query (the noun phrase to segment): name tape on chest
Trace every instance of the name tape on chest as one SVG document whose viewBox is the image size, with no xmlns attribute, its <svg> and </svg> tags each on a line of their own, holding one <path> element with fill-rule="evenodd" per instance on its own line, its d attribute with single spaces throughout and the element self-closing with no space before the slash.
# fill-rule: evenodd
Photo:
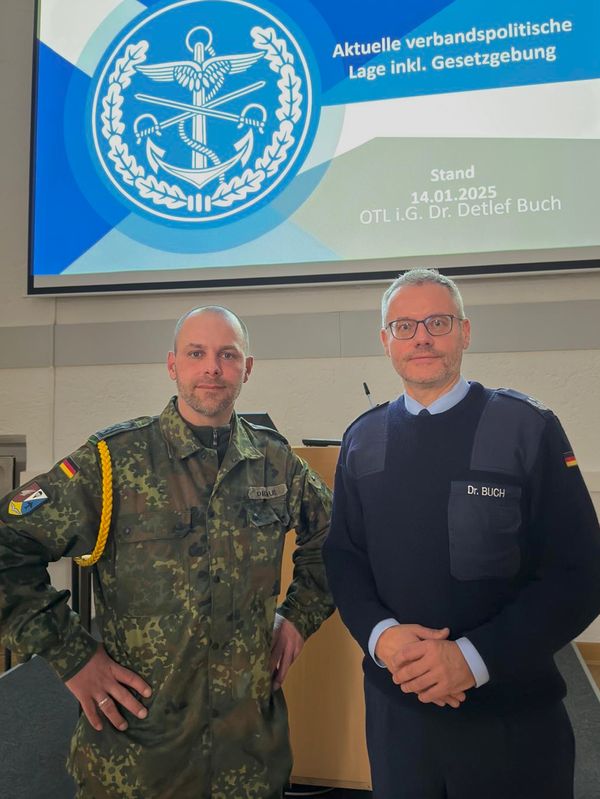
<svg viewBox="0 0 600 799">
<path fill-rule="evenodd" d="M 466 487 L 467 489 L 467 494 L 473 496 L 478 496 L 496 498 L 505 498 L 507 495 L 507 488 L 498 486 L 481 484 L 475 485 L 468 483 Z M 512 492 L 509 491 L 509 497 Z"/>
<path fill-rule="evenodd" d="M 284 496 L 287 494 L 287 484 L 280 484 L 273 486 L 250 486 L 248 490 L 248 499 L 272 499 Z"/>
<path fill-rule="evenodd" d="M 476 501 L 475 498 L 482 498 L 484 502 L 493 501 L 520 501 L 523 487 L 506 483 L 490 483 L 492 482 L 474 481 L 452 481 L 451 486 L 451 494 L 455 499 L 464 497 L 468 501 Z"/>
</svg>

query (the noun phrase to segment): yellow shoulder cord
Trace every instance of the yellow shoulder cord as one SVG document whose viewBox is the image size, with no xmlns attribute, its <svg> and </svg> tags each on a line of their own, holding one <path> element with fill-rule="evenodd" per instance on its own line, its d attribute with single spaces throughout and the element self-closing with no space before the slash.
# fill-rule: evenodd
<svg viewBox="0 0 600 799">
<path fill-rule="evenodd" d="M 91 567 L 101 558 L 105 548 L 110 528 L 113 504 L 112 469 L 110 454 L 106 441 L 102 440 L 97 443 L 100 459 L 102 483 L 102 506 L 100 523 L 96 543 L 92 553 L 74 558 L 75 562 L 81 567 Z"/>
</svg>

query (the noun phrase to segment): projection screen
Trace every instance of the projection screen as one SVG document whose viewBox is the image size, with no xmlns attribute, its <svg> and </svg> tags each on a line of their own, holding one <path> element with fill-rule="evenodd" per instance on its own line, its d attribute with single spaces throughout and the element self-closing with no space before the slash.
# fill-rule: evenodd
<svg viewBox="0 0 600 799">
<path fill-rule="evenodd" d="M 49 294 L 339 282 L 381 279 L 413 265 L 437 265 L 452 275 L 599 268 L 600 4 L 582 0 L 420 0 L 364 3 L 353 0 L 144 0 L 37 0 L 35 43 L 28 293 Z"/>
</svg>

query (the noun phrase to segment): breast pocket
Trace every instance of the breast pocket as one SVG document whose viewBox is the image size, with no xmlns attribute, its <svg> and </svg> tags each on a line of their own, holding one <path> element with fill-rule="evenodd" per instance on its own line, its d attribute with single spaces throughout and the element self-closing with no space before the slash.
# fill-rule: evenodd
<svg viewBox="0 0 600 799">
<path fill-rule="evenodd" d="M 480 482 L 466 482 L 452 481 L 448 510 L 448 521 L 451 575 L 460 580 L 477 580 L 489 578 L 509 578 L 515 576 L 520 566 L 520 550 L 518 536 L 521 524 L 521 487 Z"/>
<path fill-rule="evenodd" d="M 116 603 L 120 613 L 127 616 L 146 616 L 179 613 L 186 609 L 189 603 L 189 560 L 187 556 L 187 537 L 191 529 L 191 511 L 158 511 L 147 513 L 121 516 L 116 532 L 115 591 Z"/>
<path fill-rule="evenodd" d="M 249 550 L 250 567 L 255 584 L 272 593 L 279 593 L 281 559 L 285 534 L 289 527 L 289 515 L 285 503 L 264 500 L 260 502 L 250 502 L 247 508 L 247 521 L 250 545 Z"/>
</svg>

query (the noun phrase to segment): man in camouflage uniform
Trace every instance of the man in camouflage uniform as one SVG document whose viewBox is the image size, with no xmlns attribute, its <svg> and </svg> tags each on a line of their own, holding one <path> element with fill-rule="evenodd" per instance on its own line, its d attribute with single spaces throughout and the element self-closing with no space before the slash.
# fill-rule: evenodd
<svg viewBox="0 0 600 799">
<path fill-rule="evenodd" d="M 167 368 L 179 391 L 159 417 L 142 417 L 104 430 L 48 472 L 4 499 L 0 506 L 0 626 L 3 644 L 22 656 L 37 652 L 47 658 L 84 709 L 74 736 L 69 764 L 81 799 L 269 799 L 280 796 L 291 767 L 284 698 L 278 688 L 303 642 L 332 611 L 320 551 L 329 521 L 330 491 L 275 431 L 250 425 L 233 412 L 234 403 L 252 368 L 245 325 L 226 308 L 208 307 L 190 312 L 179 321 Z M 103 645 L 93 640 L 67 606 L 68 592 L 57 593 L 48 583 L 47 562 L 91 553 L 95 544 L 103 502 L 97 442 L 104 441 L 110 450 L 114 503 L 110 532 L 104 553 L 93 569 L 96 609 Z M 294 578 L 276 618 L 284 534 L 293 527 L 297 532 Z"/>
</svg>

